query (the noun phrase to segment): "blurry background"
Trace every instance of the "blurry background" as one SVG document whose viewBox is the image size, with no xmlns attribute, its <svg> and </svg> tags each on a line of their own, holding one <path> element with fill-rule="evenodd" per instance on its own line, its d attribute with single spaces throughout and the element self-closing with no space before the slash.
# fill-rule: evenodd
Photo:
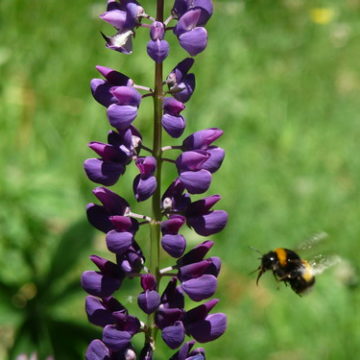
<svg viewBox="0 0 360 360">
<path fill-rule="evenodd" d="M 222 338 L 206 346 L 209 359 L 279 359 L 355 359 L 360 353 L 360 292 L 358 277 L 360 220 L 360 158 L 359 153 L 360 123 L 360 0 L 311 0 L 237 1 L 215 1 L 216 12 L 207 27 L 210 39 L 208 49 L 197 57 L 194 69 L 197 79 L 197 89 L 184 114 L 188 121 L 186 135 L 202 128 L 217 126 L 226 131 L 218 143 L 228 151 L 223 166 L 215 176 L 210 193 L 220 193 L 223 199 L 217 207 L 229 211 L 229 224 L 221 234 L 211 237 L 217 242 L 211 254 L 223 257 L 223 267 L 217 295 L 221 300 L 216 310 L 229 314 L 229 329 Z M 96 17 L 105 10 L 105 1 L 1 0 L 0 5 L 0 75 L 0 152 L 0 239 L 0 359 L 13 359 L 20 353 L 55 354 L 57 360 L 80 359 L 88 342 L 99 335 L 99 331 L 87 322 L 83 307 L 85 293 L 78 287 L 81 271 L 93 268 L 87 256 L 93 253 L 108 255 L 102 235 L 92 230 L 85 220 L 85 203 L 94 200 L 91 193 L 93 186 L 83 173 L 82 162 L 94 154 L 86 147 L 89 140 L 104 141 L 109 128 L 103 108 L 91 98 L 88 80 L 98 76 L 93 66 L 99 64 L 115 68 L 132 77 L 137 83 L 152 86 L 153 64 L 146 56 L 144 44 L 148 37 L 147 31 L 137 31 L 133 55 L 127 56 L 105 49 L 99 30 L 112 34 L 113 30 Z M 248 247 L 256 247 L 263 253 L 280 246 L 293 248 L 320 231 L 329 235 L 312 254 L 339 255 L 344 261 L 321 274 L 311 294 L 301 298 L 267 274 L 256 288 L 254 274 L 249 274 L 259 265 L 258 254 Z M 148 140 L 151 136 L 151 99 L 145 99 L 135 124 Z M 168 35 L 174 45 L 165 66 L 165 74 L 187 55 Z M 131 199 L 130 179 L 135 172 L 130 169 L 113 189 Z M 138 288 L 131 284 L 119 295 L 122 302 L 131 308 Z M 185 231 L 190 245 L 203 240 L 189 231 Z M 159 343 L 159 359 L 166 359 L 170 353 Z M 153 15 L 154 1 L 145 0 L 142 5 Z M 165 169 L 164 185 L 175 175 Z M 164 144 L 178 144 L 165 136 Z M 147 210 L 145 204 L 135 208 L 139 212 Z M 139 235 L 146 241 L 146 231 Z"/>
</svg>

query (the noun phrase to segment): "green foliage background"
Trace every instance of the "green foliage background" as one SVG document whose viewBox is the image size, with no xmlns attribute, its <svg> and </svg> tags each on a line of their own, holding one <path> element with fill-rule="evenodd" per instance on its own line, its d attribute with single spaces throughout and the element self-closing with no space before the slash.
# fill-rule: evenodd
<svg viewBox="0 0 360 360">
<path fill-rule="evenodd" d="M 214 238 L 217 243 L 212 253 L 222 257 L 224 263 L 217 296 L 222 300 L 216 309 L 229 315 L 229 329 L 221 339 L 206 346 L 209 359 L 295 360 L 330 359 L 356 359 L 360 354 L 360 329 L 358 269 L 360 222 L 359 92 L 360 88 L 360 0 L 276 0 L 247 0 L 219 1 L 214 2 L 216 11 L 208 26 L 210 43 L 207 50 L 196 58 L 197 89 L 184 114 L 188 121 L 186 134 L 207 127 L 222 127 L 226 132 L 218 143 L 228 151 L 223 167 L 214 177 L 211 193 L 219 193 L 224 197 L 218 208 L 225 208 L 230 214 L 228 227 Z M 88 341 L 100 333 L 87 323 L 83 308 L 84 294 L 79 287 L 79 277 L 82 271 L 91 268 L 87 256 L 93 253 L 106 254 L 103 237 L 92 230 L 85 220 L 84 205 L 93 199 L 91 192 L 92 186 L 83 174 L 82 161 L 93 155 L 86 145 L 91 140 L 104 141 L 109 128 L 103 108 L 91 98 L 88 79 L 98 76 L 94 68 L 96 64 L 113 67 L 131 76 L 137 83 L 152 86 L 153 63 L 146 57 L 144 44 L 148 37 L 147 31 L 137 31 L 133 55 L 125 56 L 105 49 L 99 31 L 112 31 L 96 17 L 104 11 L 105 1 L 1 0 L 0 5 L 0 27 L 2 38 L 0 45 L 0 111 L 1 115 L 0 148 L 0 204 L 0 359 L 14 359 L 19 352 L 47 354 L 54 353 L 57 360 L 81 358 Z M 264 276 L 258 288 L 253 275 L 248 274 L 258 266 L 258 255 L 248 247 L 252 246 L 264 252 L 279 246 L 294 248 L 303 240 L 323 231 L 329 234 L 328 239 L 313 253 L 336 254 L 344 260 L 320 276 L 312 293 L 305 297 L 299 297 L 281 285 L 278 289 L 271 276 Z M 151 100 L 143 101 L 137 124 L 147 140 L 151 137 Z M 186 55 L 174 42 L 165 67 L 166 73 Z M 135 172 L 130 170 L 114 189 L 126 197 L 131 197 L 130 179 Z M 135 295 L 138 289 L 130 284 L 118 295 L 128 307 L 134 307 L 127 294 Z M 329 16 L 322 25 L 315 17 L 318 7 Z M 191 245 L 201 241 L 199 237 L 187 230 L 186 235 Z M 143 4 L 152 14 L 155 1 L 144 0 Z M 159 359 L 169 357 L 159 340 Z M 163 184 L 168 184 L 174 173 L 168 171 Z M 142 231 L 140 243 L 146 243 L 147 233 Z M 135 208 L 146 213 L 147 204 Z M 177 143 L 165 138 L 164 144 Z"/>
</svg>

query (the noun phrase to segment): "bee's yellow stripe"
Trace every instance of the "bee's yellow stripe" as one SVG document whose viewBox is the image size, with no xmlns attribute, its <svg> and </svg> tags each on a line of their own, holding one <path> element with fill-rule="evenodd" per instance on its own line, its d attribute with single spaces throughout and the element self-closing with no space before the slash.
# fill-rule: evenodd
<svg viewBox="0 0 360 360">
<path fill-rule="evenodd" d="M 277 255 L 280 265 L 285 266 L 287 265 L 287 253 L 285 249 L 283 248 L 276 248 L 274 251 Z"/>
<path fill-rule="evenodd" d="M 313 272 L 313 268 L 312 267 L 306 260 L 302 260 L 302 263 L 304 267 L 304 271 L 302 272 L 302 276 L 304 280 L 308 282 L 312 280 L 314 276 Z"/>
</svg>

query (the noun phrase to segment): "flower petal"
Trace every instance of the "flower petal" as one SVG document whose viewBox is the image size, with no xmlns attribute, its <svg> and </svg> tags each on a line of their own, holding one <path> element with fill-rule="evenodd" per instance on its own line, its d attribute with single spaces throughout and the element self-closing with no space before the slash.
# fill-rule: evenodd
<svg viewBox="0 0 360 360">
<path fill-rule="evenodd" d="M 186 126 L 186 123 L 184 117 L 180 116 L 175 116 L 168 114 L 165 113 L 162 117 L 162 118 L 161 122 L 164 129 L 171 137 L 176 138 L 180 137 L 182 134 Z"/>
<path fill-rule="evenodd" d="M 116 325 L 106 325 L 103 331 L 103 342 L 113 351 L 120 351 L 126 349 L 130 344 L 131 339 L 131 335 L 129 332 L 125 331 L 118 330 L 115 326 Z"/>
<path fill-rule="evenodd" d="M 187 190 L 190 194 L 200 194 L 208 190 L 209 187 L 211 183 L 212 177 L 210 172 L 206 170 L 202 169 L 198 171 L 186 171 L 181 173 L 179 178 L 184 185 Z"/>
<path fill-rule="evenodd" d="M 185 330 L 183 325 L 181 321 L 176 321 L 175 324 L 164 328 L 162 331 L 161 335 L 165 343 L 172 349 L 174 349 L 180 346 L 184 340 L 185 334 Z"/>
<path fill-rule="evenodd" d="M 200 301 L 206 299 L 210 297 L 215 293 L 217 286 L 217 280 L 215 276 L 206 274 L 197 278 L 186 281 L 182 283 L 182 288 L 185 292 L 192 300 L 196 301 Z"/>
<path fill-rule="evenodd" d="M 206 29 L 203 27 L 197 27 L 192 30 L 187 32 L 182 33 L 182 34 L 178 37 L 180 45 L 192 56 L 194 56 L 198 54 L 204 50 L 206 48 L 208 39 L 208 35 Z"/>
<path fill-rule="evenodd" d="M 111 104 L 108 108 L 107 111 L 108 120 L 112 126 L 119 130 L 122 130 L 128 128 L 135 119 L 137 115 L 138 110 L 136 106 Z"/>
<path fill-rule="evenodd" d="M 208 236 L 220 232 L 224 228 L 226 224 L 228 219 L 228 215 L 225 211 L 221 210 L 215 210 L 206 214 L 198 216 L 188 217 L 187 222 L 189 226 L 194 228 L 194 229 L 198 234 L 204 236 Z"/>
<path fill-rule="evenodd" d="M 169 51 L 169 43 L 165 40 L 150 40 L 147 44 L 147 53 L 151 59 L 152 59 L 157 63 L 161 63 L 165 60 L 168 55 Z"/>
<path fill-rule="evenodd" d="M 133 234 L 130 232 L 121 232 L 114 230 L 112 230 L 107 233 L 106 238 L 106 243 L 109 250 L 110 251 L 117 254 L 122 254 L 129 248 L 133 241 Z"/>
<path fill-rule="evenodd" d="M 137 175 L 134 180 L 133 186 L 133 190 L 135 195 L 136 200 L 140 202 L 145 200 L 152 196 L 156 190 L 157 186 L 157 181 L 155 176 L 150 176 L 144 179 L 141 175 Z"/>
<path fill-rule="evenodd" d="M 160 296 L 158 292 L 154 290 L 147 290 L 138 295 L 138 304 L 141 309 L 147 314 L 150 314 L 156 310 L 160 304 Z"/>
<path fill-rule="evenodd" d="M 85 303 L 85 307 L 89 322 L 93 323 L 92 324 L 103 327 L 106 325 L 115 323 L 115 319 L 113 315 L 112 316 L 112 311 L 109 311 L 99 299 L 93 296 L 87 296 L 86 299 Z"/>
<path fill-rule="evenodd" d="M 98 339 L 96 339 L 91 342 L 88 347 L 85 355 L 85 359 L 88 360 L 110 360 L 110 351 L 102 341 Z"/>
<path fill-rule="evenodd" d="M 124 172 L 125 168 L 121 163 L 109 161 L 104 161 L 100 159 L 95 158 L 91 158 L 84 161 L 84 169 L 89 179 L 94 182 L 102 185 L 109 186 L 113 185 L 117 182 L 119 178 Z"/>
<path fill-rule="evenodd" d="M 204 320 L 193 323 L 186 327 L 186 329 L 194 338 L 197 342 L 203 343 L 215 340 L 219 337 L 225 332 L 227 324 L 227 319 L 225 314 L 221 313 L 217 313 L 215 314 L 211 314 L 207 316 Z"/>
<path fill-rule="evenodd" d="M 85 271 L 82 275 L 81 280 L 81 284 L 85 291 L 92 295 L 100 297 L 106 297 L 112 295 L 114 291 L 115 291 L 120 287 L 121 283 L 121 279 L 117 278 L 110 277 L 101 273 L 93 271 Z"/>
<path fill-rule="evenodd" d="M 177 234 L 173 235 L 169 234 L 165 234 L 161 239 L 161 244 L 164 250 L 171 256 L 175 258 L 182 256 L 185 250 L 186 246 L 186 241 L 183 235 Z"/>
</svg>

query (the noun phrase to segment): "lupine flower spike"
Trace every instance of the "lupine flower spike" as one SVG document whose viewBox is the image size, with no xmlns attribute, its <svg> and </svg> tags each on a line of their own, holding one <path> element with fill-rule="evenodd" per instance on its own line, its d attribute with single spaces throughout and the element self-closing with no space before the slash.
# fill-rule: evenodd
<svg viewBox="0 0 360 360">
<path fill-rule="evenodd" d="M 207 254 L 215 244 L 210 240 L 199 240 L 197 245 L 188 250 L 183 230 L 187 225 L 200 236 L 209 236 L 220 232 L 227 224 L 227 212 L 213 208 L 221 199 L 220 195 L 204 195 L 198 200 L 192 200 L 192 194 L 203 194 L 209 190 L 213 178 L 223 162 L 225 151 L 213 143 L 224 133 L 218 128 L 203 129 L 188 135 L 177 145 L 162 144 L 162 131 L 174 139 L 180 138 L 186 130 L 186 120 L 182 113 L 195 90 L 195 75 L 190 72 L 195 61 L 192 57 L 205 50 L 209 36 L 205 27 L 213 12 L 212 0 L 175 0 L 168 18 L 164 18 L 164 0 L 157 0 L 157 13 L 152 17 L 137 0 L 107 0 L 106 11 L 99 17 L 115 28 L 113 35 L 102 34 L 107 48 L 128 55 L 133 51 L 132 45 L 136 31 L 149 31 L 149 39 L 146 45 L 147 55 L 154 61 L 155 83 L 149 86 L 137 84 L 134 79 L 118 71 L 105 66 L 95 66 L 101 77 L 91 80 L 91 91 L 95 100 L 104 107 L 109 127 L 107 142 L 91 141 L 88 146 L 96 155 L 84 161 L 84 169 L 88 178 L 98 186 L 93 191 L 96 201 L 87 205 L 87 216 L 90 224 L 105 234 L 104 240 L 109 253 L 109 259 L 94 255 L 90 257 L 95 269 L 82 273 L 81 285 L 88 294 L 85 301 L 85 308 L 89 321 L 102 329 L 102 337 L 90 342 L 85 355 L 86 360 L 136 359 L 151 360 L 155 355 L 156 343 L 161 342 L 175 351 L 169 360 L 205 360 L 205 349 L 194 344 L 214 341 L 226 331 L 226 314 L 212 312 L 219 300 L 210 298 L 215 294 L 221 265 L 221 259 Z M 154 105 L 153 142 L 150 147 L 135 126 L 142 102 L 152 96 Z M 135 297 L 143 316 L 132 316 L 121 302 L 127 295 L 117 292 L 127 280 L 139 283 L 139 292 Z M 175 37 L 190 57 L 174 62 L 172 71 L 164 77 L 162 65 L 170 53 L 168 38 Z M 133 199 L 125 199 L 107 187 L 123 182 L 132 182 Z M 178 175 L 168 184 L 162 184 L 162 171 L 174 165 Z M 140 214 L 136 212 L 137 204 L 144 201 L 151 202 L 152 214 Z M 150 246 L 144 246 L 145 238 L 138 242 L 139 226 L 148 227 Z M 159 255 L 161 251 L 172 260 L 173 265 L 162 268 Z M 128 167 L 134 167 L 137 174 L 133 180 L 126 178 L 125 172 Z M 134 349 L 132 339 L 142 336 L 143 349 Z M 189 305 L 190 301 L 201 302 L 198 306 Z M 149 249 L 150 253 L 143 252 L 142 247 Z"/>
</svg>

